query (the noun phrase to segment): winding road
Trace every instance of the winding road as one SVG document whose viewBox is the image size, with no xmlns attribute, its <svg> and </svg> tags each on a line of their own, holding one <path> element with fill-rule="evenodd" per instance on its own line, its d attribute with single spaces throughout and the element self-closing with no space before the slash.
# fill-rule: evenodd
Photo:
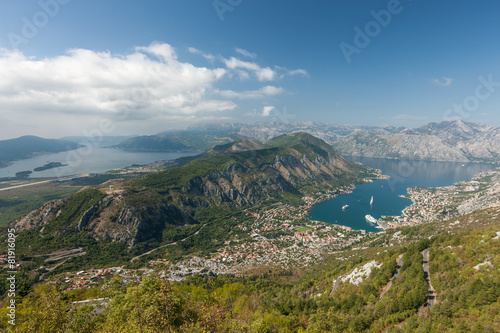
<svg viewBox="0 0 500 333">
<path fill-rule="evenodd" d="M 423 263 L 424 277 L 427 282 L 429 286 L 427 299 L 427 303 L 428 307 L 432 307 L 435 304 L 436 300 L 436 295 L 430 281 L 429 268 L 429 250 L 428 248 L 422 251 L 423 260 Z"/>
<path fill-rule="evenodd" d="M 385 293 L 391 288 L 393 280 L 399 276 L 400 270 L 403 264 L 403 258 L 404 254 L 401 254 L 398 258 L 397 260 L 397 264 L 395 273 L 394 274 L 380 296 L 379 300 L 381 300 Z"/>
<path fill-rule="evenodd" d="M 329 296 L 331 297 L 338 287 L 339 284 L 342 277 L 342 275 L 340 276 L 335 280 L 334 285 L 332 291 Z"/>
<path fill-rule="evenodd" d="M 164 245 L 160 246 L 149 251 L 132 258 L 130 261 L 132 262 L 137 259 L 141 257 L 149 254 L 161 248 L 177 244 L 179 242 L 185 241 L 187 239 L 198 234 L 206 225 L 205 223 L 200 229 L 193 234 L 185 238 L 178 241 L 174 242 Z"/>
</svg>

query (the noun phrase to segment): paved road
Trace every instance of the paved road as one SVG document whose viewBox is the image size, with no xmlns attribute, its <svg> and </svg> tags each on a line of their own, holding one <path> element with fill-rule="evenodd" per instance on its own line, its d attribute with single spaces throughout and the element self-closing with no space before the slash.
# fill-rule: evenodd
<svg viewBox="0 0 500 333">
<path fill-rule="evenodd" d="M 399 276 L 400 270 L 402 266 L 403 262 L 403 258 L 404 254 L 402 254 L 398 257 L 397 262 L 396 271 L 383 292 L 380 297 L 379 300 L 381 300 L 385 293 L 391 288 L 393 280 Z"/>
<path fill-rule="evenodd" d="M 429 286 L 427 299 L 428 307 L 432 307 L 435 304 L 436 300 L 436 295 L 430 281 L 429 268 L 429 259 L 428 252 L 429 254 L 429 250 L 428 248 L 422 251 L 423 259 L 423 263 L 424 277 L 426 280 Z"/>
<path fill-rule="evenodd" d="M 149 251 L 139 255 L 135 257 L 130 260 L 132 262 L 137 259 L 141 257 L 149 254 L 161 248 L 168 246 L 174 245 L 178 243 L 179 242 L 185 241 L 187 239 L 198 234 L 206 225 L 205 223 L 198 231 L 191 235 L 185 238 L 175 242 L 160 246 Z"/>
<path fill-rule="evenodd" d="M 44 273 L 39 276 L 39 280 L 43 280 L 45 279 L 45 275 L 49 272 L 53 271 L 54 270 L 58 267 L 64 263 L 71 258 L 68 258 L 60 262 L 54 266 L 50 268 L 47 268 L 47 272 Z"/>
<path fill-rule="evenodd" d="M 20 185 L 13 186 L 5 188 L 1 188 L 0 191 L 6 191 L 8 190 L 20 188 L 29 186 L 36 185 L 44 183 L 52 182 L 54 180 L 47 180 L 43 181 L 31 183 Z"/>
<path fill-rule="evenodd" d="M 340 276 L 335 280 L 334 285 L 332 291 L 329 296 L 332 296 L 334 292 L 335 292 L 338 287 L 339 284 L 342 277 L 343 276 Z"/>
<path fill-rule="evenodd" d="M 46 183 L 51 182 L 58 182 L 72 180 L 72 179 L 86 176 L 89 174 L 81 174 L 79 175 L 67 176 L 60 178 L 52 179 L 36 182 L 19 185 L 9 187 L 5 188 L 0 188 L 0 191 L 4 191 L 30 186 Z"/>
</svg>

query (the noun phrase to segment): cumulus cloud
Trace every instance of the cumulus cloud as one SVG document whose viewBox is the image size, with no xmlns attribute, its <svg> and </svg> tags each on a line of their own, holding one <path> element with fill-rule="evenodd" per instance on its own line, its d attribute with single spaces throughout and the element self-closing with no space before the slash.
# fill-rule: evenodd
<svg viewBox="0 0 500 333">
<path fill-rule="evenodd" d="M 240 48 L 236 48 L 235 51 L 240 54 L 246 57 L 252 58 L 256 58 L 257 56 L 257 54 L 250 52 L 246 50 Z"/>
<path fill-rule="evenodd" d="M 211 55 L 191 47 L 188 51 L 202 56 L 208 60 L 221 61 L 218 66 L 210 68 L 199 66 L 180 60 L 174 47 L 165 43 L 156 42 L 146 46 L 139 46 L 124 54 L 117 54 L 106 51 L 99 51 L 77 48 L 57 56 L 41 58 L 30 57 L 17 50 L 0 49 L 0 133 L 2 137 L 29 134 L 47 136 L 62 135 L 78 135 L 82 129 L 94 128 L 102 118 L 111 119 L 131 133 L 147 133 L 149 127 L 153 132 L 171 122 L 182 121 L 186 123 L 203 119 L 225 119 L 237 109 L 241 100 L 265 98 L 282 94 L 287 90 L 273 85 L 266 85 L 256 90 L 238 91 L 237 86 L 229 90 L 218 90 L 217 85 L 229 82 L 234 75 L 258 82 L 275 80 L 279 78 L 276 71 L 284 72 L 277 67 L 263 67 L 255 62 L 243 61 L 233 57 L 228 59 Z M 142 132 L 134 128 L 145 128 Z"/>
<path fill-rule="evenodd" d="M 224 97 L 229 98 L 250 99 L 254 99 L 263 98 L 268 96 L 272 96 L 284 93 L 285 89 L 281 87 L 269 86 L 265 86 L 257 90 L 250 90 L 239 92 L 231 90 L 217 90 L 216 93 Z"/>
<path fill-rule="evenodd" d="M 229 110 L 237 107 L 226 101 L 206 101 L 206 91 L 226 74 L 226 70 L 222 68 L 210 69 L 194 66 L 188 63 L 179 62 L 171 45 L 155 43 L 147 47 L 137 47 L 133 53 L 126 55 L 114 55 L 107 52 L 98 52 L 82 49 L 71 49 L 66 55 L 38 60 L 26 57 L 18 51 L 1 50 L 0 55 L 0 103 L 11 108 L 43 108 L 68 112 L 94 112 L 108 113 L 119 112 L 125 109 L 148 112 L 162 112 L 171 114 Z"/>
<path fill-rule="evenodd" d="M 430 82 L 435 85 L 445 87 L 450 86 L 454 80 L 455 79 L 444 77 L 440 79 L 436 78 L 430 79 Z"/>
<path fill-rule="evenodd" d="M 275 109 L 275 107 L 273 106 L 264 106 L 262 110 L 262 116 L 265 116 L 266 117 L 271 115 L 271 111 Z"/>
</svg>

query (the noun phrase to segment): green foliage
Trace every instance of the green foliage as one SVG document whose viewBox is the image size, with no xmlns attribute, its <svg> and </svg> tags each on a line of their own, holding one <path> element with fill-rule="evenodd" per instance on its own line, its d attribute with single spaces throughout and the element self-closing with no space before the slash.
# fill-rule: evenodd
<svg viewBox="0 0 500 333">
<path fill-rule="evenodd" d="M 95 189 L 88 189 L 79 192 L 70 197 L 69 201 L 63 206 L 59 215 L 44 228 L 44 233 L 49 234 L 54 231 L 69 231 L 73 228 L 75 228 L 78 221 L 83 214 L 85 212 L 94 205 L 98 203 L 106 195 L 102 192 Z"/>
<path fill-rule="evenodd" d="M 19 300 L 19 331 L 88 332 L 360 332 L 493 332 L 498 331 L 495 325 L 500 311 L 500 275 L 496 267 L 476 269 L 469 268 L 493 254 L 499 254 L 500 243 L 496 238 L 495 228 L 484 228 L 476 232 L 439 236 L 430 240 L 422 240 L 409 245 L 400 251 L 396 248 L 386 251 L 369 247 L 365 252 L 348 251 L 341 254 L 353 256 L 347 262 L 330 258 L 323 264 L 304 270 L 271 271 L 247 277 L 224 275 L 210 277 L 192 276 L 181 282 L 168 282 L 156 276 L 145 276 L 140 284 L 134 282 L 124 287 L 116 277 L 105 288 L 62 292 L 53 284 L 43 284 L 27 290 Z M 373 259 L 383 264 L 378 268 L 374 268 L 359 286 L 341 282 L 338 290 L 330 296 L 333 279 L 345 274 Z M 431 280 L 438 293 L 438 303 L 430 309 L 425 308 L 428 285 L 424 278 L 422 250 L 428 246 L 430 251 Z M 69 305 L 71 301 L 100 297 L 104 293 L 111 298 L 106 307 Z M 380 300 L 380 294 L 396 271 L 396 259 L 404 250 L 403 265 L 397 278 L 392 279 L 392 286 Z M 207 209 L 199 213 L 223 220 L 228 217 L 221 211 Z M 465 246 L 448 246 L 457 240 Z M 4 323 L 0 329 L 8 330 L 8 326 Z M 491 265 L 499 265 L 496 260 Z"/>
<path fill-rule="evenodd" d="M 64 184 L 45 183 L 37 185 L 23 187 L 0 192 L 0 227 L 16 219 L 21 217 L 38 208 L 48 201 L 65 197 L 78 191 L 82 187 Z"/>
</svg>

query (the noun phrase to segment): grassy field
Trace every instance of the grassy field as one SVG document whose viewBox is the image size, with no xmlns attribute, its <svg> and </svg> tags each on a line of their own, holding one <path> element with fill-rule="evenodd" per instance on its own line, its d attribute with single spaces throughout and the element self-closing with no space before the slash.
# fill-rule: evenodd
<svg viewBox="0 0 500 333">
<path fill-rule="evenodd" d="M 56 183 L 51 182 L 2 191 L 0 191 L 0 227 L 42 206 L 45 202 L 56 199 L 65 197 L 77 191 L 83 187 L 61 183 Z M 20 185 L 24 183 L 33 182 L 33 181 L 0 182 L 0 188 L 3 188 Z"/>
<path fill-rule="evenodd" d="M 309 230 L 311 230 L 311 228 L 302 226 L 303 227 L 299 227 L 295 228 L 295 231 L 298 232 L 305 232 Z"/>
</svg>

